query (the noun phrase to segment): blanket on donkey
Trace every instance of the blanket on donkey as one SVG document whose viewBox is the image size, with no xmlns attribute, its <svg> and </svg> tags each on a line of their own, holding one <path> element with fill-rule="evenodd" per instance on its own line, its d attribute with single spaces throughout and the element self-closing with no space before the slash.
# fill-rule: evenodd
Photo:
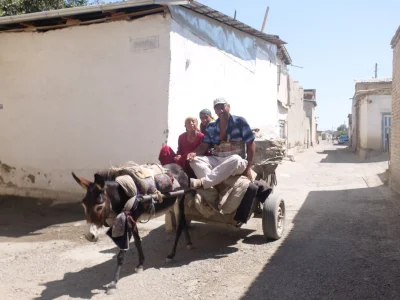
<svg viewBox="0 0 400 300">
<path fill-rule="evenodd" d="M 132 236 L 132 231 L 134 224 L 131 222 L 129 222 L 129 214 L 131 210 L 135 210 L 138 205 L 138 201 L 135 195 L 130 199 L 126 203 L 122 212 L 116 216 L 114 220 L 108 218 L 106 221 L 110 227 L 106 233 L 121 250 L 129 250 L 129 242 Z"/>
<path fill-rule="evenodd" d="M 162 193 L 180 189 L 179 181 L 175 180 L 171 173 L 160 165 L 156 164 L 139 165 L 134 162 L 128 162 L 121 166 L 110 168 L 107 173 L 109 179 L 114 177 L 124 191 L 127 196 L 131 197 L 125 205 L 122 211 L 118 214 L 111 209 L 111 211 L 105 222 L 107 227 L 111 227 L 105 232 L 121 250 L 128 250 L 133 228 L 136 224 L 134 220 L 130 216 L 130 212 L 134 211 L 137 207 L 139 202 L 136 196 L 141 195 L 153 194 L 156 195 L 152 201 L 163 202 Z"/>
</svg>

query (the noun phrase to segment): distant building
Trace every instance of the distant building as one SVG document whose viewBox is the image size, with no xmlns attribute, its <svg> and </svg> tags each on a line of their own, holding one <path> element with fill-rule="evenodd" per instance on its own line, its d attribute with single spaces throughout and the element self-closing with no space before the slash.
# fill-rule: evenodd
<svg viewBox="0 0 400 300">
<path fill-rule="evenodd" d="M 388 135 L 390 131 L 392 107 L 392 78 L 376 78 L 370 79 L 357 80 L 355 86 L 355 91 L 352 104 L 352 116 L 351 121 L 352 127 L 352 131 L 350 135 L 352 139 L 351 145 L 354 151 L 362 158 L 366 158 L 380 153 L 384 151 L 388 151 Z"/>
<path fill-rule="evenodd" d="M 315 144 L 317 137 L 316 131 L 317 127 L 315 112 L 316 100 L 316 90 L 304 90 L 303 87 L 288 74 L 288 67 L 292 62 L 289 54 L 284 45 L 279 45 L 277 52 L 277 83 L 278 97 L 277 101 L 278 105 L 278 114 L 279 136 L 286 140 L 286 146 L 290 153 L 294 153 L 301 149 L 310 147 Z"/>
<path fill-rule="evenodd" d="M 349 138 L 350 144 L 351 146 L 351 141 L 352 133 L 351 135 L 352 129 L 352 114 L 348 114 L 348 130 L 347 134 Z"/>
<path fill-rule="evenodd" d="M 317 134 L 317 127 L 316 114 L 315 109 L 317 105 L 316 98 L 316 90 L 314 89 L 305 89 L 304 92 L 304 97 L 303 108 L 305 112 L 307 118 L 309 118 L 310 124 L 310 134 L 309 132 L 311 146 L 314 146 L 318 139 Z"/>
<path fill-rule="evenodd" d="M 284 45 L 278 46 L 277 55 L 277 82 L 278 100 L 277 98 L 278 106 L 278 112 L 279 132 L 279 136 L 283 139 L 287 139 L 288 135 L 288 114 L 290 105 L 289 98 L 289 80 L 288 67 L 292 62 L 292 61 L 288 52 Z"/>
</svg>

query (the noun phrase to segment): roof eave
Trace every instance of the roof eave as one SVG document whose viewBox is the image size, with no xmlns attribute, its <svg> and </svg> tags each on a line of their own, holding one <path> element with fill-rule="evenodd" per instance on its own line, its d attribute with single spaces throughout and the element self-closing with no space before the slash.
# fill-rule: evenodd
<svg viewBox="0 0 400 300">
<path fill-rule="evenodd" d="M 209 7 L 194 0 L 190 0 L 188 4 L 181 5 L 182 6 L 195 12 L 215 20 L 230 27 L 261 39 L 270 43 L 278 46 L 283 45 L 288 43 L 280 39 L 278 35 L 274 35 L 266 34 L 243 23 L 231 17 Z"/>
<path fill-rule="evenodd" d="M 66 17 L 74 15 L 84 14 L 97 12 L 108 11 L 132 7 L 148 5 L 179 5 L 186 4 L 190 3 L 190 0 L 179 1 L 171 0 L 137 0 L 135 1 L 130 1 L 113 3 L 96 5 L 92 5 L 69 8 L 65 8 L 61 9 L 38 12 L 34 13 L 30 13 L 18 15 L 0 17 L 0 25 L 2 24 L 6 25 L 7 24 L 19 23 L 33 21 L 41 19 L 45 19 L 61 17 Z"/>
<path fill-rule="evenodd" d="M 400 39 L 400 26 L 399 26 L 396 32 L 391 41 L 391 47 L 394 48 L 396 46 Z"/>
<path fill-rule="evenodd" d="M 370 79 L 360 79 L 354 80 L 356 84 L 391 84 L 392 82 L 392 78 L 372 78 Z"/>
<path fill-rule="evenodd" d="M 283 60 L 286 65 L 290 65 L 292 64 L 292 60 L 285 46 L 283 45 L 279 45 L 278 48 L 280 52 L 281 50 Z"/>
<path fill-rule="evenodd" d="M 315 105 L 316 108 L 317 104 L 316 100 L 311 100 L 303 99 L 303 102 L 307 102 L 312 103 Z"/>
<path fill-rule="evenodd" d="M 85 14 L 116 10 L 120 9 L 150 5 L 158 5 L 162 6 L 175 5 L 180 5 L 197 13 L 208 17 L 233 28 L 278 46 L 286 44 L 286 42 L 280 39 L 279 36 L 275 35 L 266 34 L 247 25 L 222 13 L 202 4 L 192 0 L 131 0 L 131 1 L 112 3 L 101 5 L 92 5 L 54 10 L 11 16 L 0 17 L 0 25 L 4 25 L 25 23 L 31 21 L 35 21 L 54 18 L 63 18 Z"/>
</svg>

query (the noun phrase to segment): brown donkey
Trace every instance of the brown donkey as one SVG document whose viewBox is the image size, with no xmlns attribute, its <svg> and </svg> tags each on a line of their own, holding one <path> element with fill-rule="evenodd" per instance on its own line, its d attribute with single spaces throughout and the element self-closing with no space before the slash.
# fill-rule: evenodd
<svg viewBox="0 0 400 300">
<path fill-rule="evenodd" d="M 129 243 L 131 236 L 134 236 L 134 242 L 138 252 L 139 262 L 134 271 L 139 272 L 143 270 L 143 264 L 145 259 L 137 225 L 138 221 L 144 220 L 163 215 L 174 206 L 175 202 L 179 200 L 179 217 L 174 244 L 171 252 L 167 257 L 167 261 L 173 259 L 175 255 L 178 242 L 183 229 L 185 234 L 188 250 L 192 245 L 188 230 L 184 212 L 185 191 L 188 189 L 188 177 L 180 167 L 174 164 L 164 166 L 180 184 L 182 190 L 176 192 L 166 193 L 162 202 L 154 202 L 149 195 L 137 196 L 133 203 L 130 207 L 129 212 L 125 210 L 127 202 L 133 199 L 128 196 L 125 191 L 115 180 L 117 175 L 109 171 L 97 172 L 94 176 L 94 182 L 90 182 L 89 180 L 79 177 L 72 173 L 73 178 L 86 190 L 86 194 L 82 201 L 88 226 L 88 230 L 85 234 L 86 239 L 91 242 L 96 242 L 98 239 L 98 229 L 106 225 L 106 221 L 112 213 L 117 215 L 124 211 L 127 218 L 126 235 L 117 239 L 113 238 L 109 230 L 107 233 L 120 248 L 117 258 L 117 268 L 113 280 L 107 287 L 108 294 L 115 288 L 120 276 L 120 272 Z"/>
</svg>

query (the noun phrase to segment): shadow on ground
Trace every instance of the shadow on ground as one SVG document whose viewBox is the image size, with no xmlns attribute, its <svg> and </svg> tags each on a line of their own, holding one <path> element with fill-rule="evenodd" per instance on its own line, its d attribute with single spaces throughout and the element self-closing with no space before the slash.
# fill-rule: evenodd
<svg viewBox="0 0 400 300">
<path fill-rule="evenodd" d="M 389 177 L 388 170 L 386 170 L 386 172 L 381 173 L 377 174 L 377 175 L 383 184 L 387 186 L 389 181 L 388 175 Z"/>
<path fill-rule="evenodd" d="M 294 226 L 292 232 L 287 232 L 285 240 L 242 298 L 243 300 L 264 299 L 400 299 L 400 239 L 400 216 L 398 207 L 383 197 L 382 190 L 383 186 L 373 188 L 327 191 L 313 191 L 309 193 L 305 202 L 293 220 Z"/>
<path fill-rule="evenodd" d="M 356 155 L 351 149 L 345 146 L 338 146 L 338 148 L 331 150 L 326 150 L 316 153 L 328 156 L 325 158 L 321 159 L 320 163 L 368 163 L 381 162 L 388 161 L 388 153 L 383 153 L 363 160 Z"/>
<path fill-rule="evenodd" d="M 35 235 L 40 234 L 35 232 L 52 225 L 84 220 L 83 210 L 80 203 L 65 203 L 53 204 L 53 201 L 44 199 L 36 199 L 12 196 L 0 196 L 0 236 L 13 237 L 18 237 L 30 235 Z"/>
<path fill-rule="evenodd" d="M 146 259 L 144 272 L 146 272 L 146 268 L 154 269 L 167 268 L 177 268 L 195 261 L 210 259 L 219 259 L 238 251 L 236 245 L 239 240 L 244 239 L 254 232 L 253 230 L 243 229 L 235 229 L 223 228 L 215 226 L 196 223 L 191 225 L 190 233 L 194 247 L 192 250 L 187 250 L 184 237 L 181 238 L 174 261 L 166 264 L 165 259 L 172 247 L 174 234 L 166 234 L 164 225 L 150 231 L 142 240 L 143 249 Z M 116 257 L 114 256 L 111 260 L 77 272 L 66 273 L 62 279 L 48 282 L 44 284 L 45 289 L 37 299 L 54 299 L 63 296 L 67 296 L 71 298 L 81 298 L 88 299 L 92 297 L 97 293 L 105 293 L 105 288 L 103 287 L 111 282 L 116 265 Z M 134 268 L 138 262 L 137 251 L 132 241 L 121 272 L 121 279 L 127 276 L 134 274 Z M 114 248 L 101 252 L 104 253 L 117 253 L 118 249 Z M 252 242 L 257 243 L 258 239 L 253 240 L 247 240 L 248 244 Z M 139 273 L 133 276 L 140 276 Z M 105 236 L 101 238 L 109 238 Z"/>
</svg>

